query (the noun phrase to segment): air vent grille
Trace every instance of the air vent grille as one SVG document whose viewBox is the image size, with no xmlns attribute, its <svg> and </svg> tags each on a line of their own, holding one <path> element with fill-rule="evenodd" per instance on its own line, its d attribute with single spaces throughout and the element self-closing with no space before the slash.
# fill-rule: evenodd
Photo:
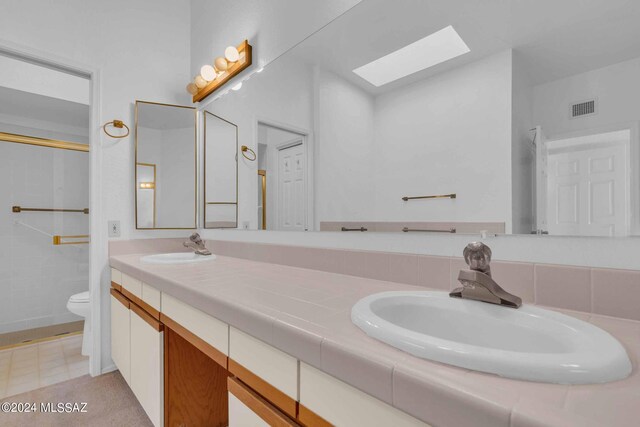
<svg viewBox="0 0 640 427">
<path fill-rule="evenodd" d="M 578 103 L 576 103 L 571 105 L 571 117 L 574 118 L 583 116 L 588 115 L 595 114 L 596 103 L 594 99 Z"/>
</svg>

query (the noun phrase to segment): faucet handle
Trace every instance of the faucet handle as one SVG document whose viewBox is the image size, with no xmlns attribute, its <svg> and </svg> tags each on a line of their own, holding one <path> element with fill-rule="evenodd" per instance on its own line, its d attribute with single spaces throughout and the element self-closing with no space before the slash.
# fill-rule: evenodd
<svg viewBox="0 0 640 427">
<path fill-rule="evenodd" d="M 465 261 L 470 268 L 472 270 L 481 272 L 491 277 L 491 272 L 490 265 L 492 253 L 490 248 L 482 242 L 471 242 L 464 248 L 463 254 Z"/>
<path fill-rule="evenodd" d="M 189 238 L 190 240 L 191 241 L 197 244 L 201 243 L 202 241 L 201 237 L 200 236 L 197 232 L 195 232 L 191 234 Z"/>
</svg>

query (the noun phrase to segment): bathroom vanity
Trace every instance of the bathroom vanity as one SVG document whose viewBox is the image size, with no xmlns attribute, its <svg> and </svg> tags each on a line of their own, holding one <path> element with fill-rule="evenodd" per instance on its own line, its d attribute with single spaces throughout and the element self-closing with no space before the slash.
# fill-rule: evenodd
<svg viewBox="0 0 640 427">
<path fill-rule="evenodd" d="M 155 426 L 187 425 L 370 426 L 467 426 L 602 425 L 602 419 L 611 419 L 611 425 L 622 425 L 638 415 L 637 405 L 631 403 L 639 399 L 640 379 L 636 371 L 640 325 L 636 322 L 562 310 L 558 310 L 601 327 L 623 343 L 635 368 L 628 378 L 612 383 L 574 386 L 514 380 L 420 359 L 368 337 L 350 321 L 350 309 L 361 297 L 384 291 L 424 290 L 429 288 L 217 255 L 221 252 L 213 248 L 218 257 L 212 261 L 178 265 L 147 264 L 141 261 L 142 254 L 111 255 L 112 356 L 115 363 Z"/>
</svg>

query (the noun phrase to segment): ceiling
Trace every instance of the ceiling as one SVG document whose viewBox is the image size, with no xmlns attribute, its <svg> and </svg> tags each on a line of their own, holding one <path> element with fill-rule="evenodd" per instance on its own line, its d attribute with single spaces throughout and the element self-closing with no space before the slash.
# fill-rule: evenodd
<svg viewBox="0 0 640 427">
<path fill-rule="evenodd" d="M 344 77 L 373 94 L 379 94 L 460 66 L 509 48 L 514 49 L 523 60 L 534 84 L 551 81 L 640 56 L 640 1 L 634 0 L 396 0 L 363 0 L 362 2 L 292 49 L 289 54 L 317 64 Z M 352 70 L 443 28 L 451 24 L 471 49 L 469 53 L 377 88 L 355 75 Z"/>
<path fill-rule="evenodd" d="M 32 93 L 8 88 L 0 85 L 0 114 L 15 116 L 41 121 L 51 122 L 56 124 L 79 128 L 89 129 L 90 113 L 88 105 Z"/>
</svg>

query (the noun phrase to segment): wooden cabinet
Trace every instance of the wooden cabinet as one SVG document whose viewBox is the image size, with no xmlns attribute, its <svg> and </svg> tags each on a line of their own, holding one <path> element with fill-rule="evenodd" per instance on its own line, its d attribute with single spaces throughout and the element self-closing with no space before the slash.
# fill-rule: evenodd
<svg viewBox="0 0 640 427">
<path fill-rule="evenodd" d="M 118 292 L 112 289 L 111 292 L 111 343 L 112 359 L 126 382 L 130 385 L 130 318 L 129 301 Z"/>
<path fill-rule="evenodd" d="M 154 425 L 160 427 L 164 425 L 164 370 L 163 355 L 164 351 L 163 340 L 163 329 L 162 325 L 139 307 L 132 304 L 130 314 L 130 334 L 131 338 L 130 355 L 131 364 L 130 387 L 134 394 Z"/>
<path fill-rule="evenodd" d="M 228 422 L 227 370 L 178 333 L 169 328 L 165 328 L 165 371 L 166 425 L 172 427 L 186 426 L 193 427 L 226 427 Z"/>
</svg>

